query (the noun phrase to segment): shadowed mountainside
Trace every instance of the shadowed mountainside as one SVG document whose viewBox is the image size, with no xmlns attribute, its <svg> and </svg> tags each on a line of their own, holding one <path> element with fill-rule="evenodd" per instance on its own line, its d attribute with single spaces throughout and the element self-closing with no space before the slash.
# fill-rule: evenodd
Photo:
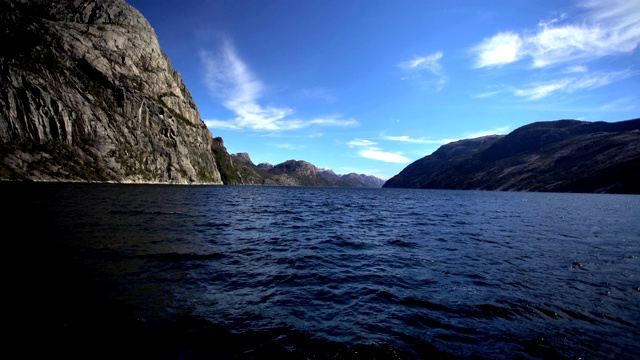
<svg viewBox="0 0 640 360">
<path fill-rule="evenodd" d="M 554 192 L 640 193 L 640 118 L 616 123 L 565 120 L 538 122 L 523 126 L 504 136 L 491 136 L 457 141 L 443 146 L 433 153 L 412 163 L 384 184 L 385 188 L 463 189 Z"/>
</svg>

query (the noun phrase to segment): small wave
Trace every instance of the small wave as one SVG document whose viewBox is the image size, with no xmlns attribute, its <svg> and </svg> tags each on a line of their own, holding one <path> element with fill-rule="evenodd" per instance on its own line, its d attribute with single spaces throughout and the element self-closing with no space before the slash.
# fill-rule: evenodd
<svg viewBox="0 0 640 360">
<path fill-rule="evenodd" d="M 444 305 L 426 300 L 418 299 L 410 297 L 398 301 L 400 305 L 411 307 L 416 307 L 423 308 L 435 311 L 440 311 L 452 313 L 455 313 L 457 310 L 448 307 Z"/>
<path fill-rule="evenodd" d="M 169 253 L 161 253 L 140 255 L 136 256 L 139 258 L 146 259 L 153 259 L 163 261 L 194 261 L 203 260 L 220 259 L 225 255 L 218 253 L 199 254 L 191 253 L 181 253 L 171 252 Z"/>
<path fill-rule="evenodd" d="M 473 313 L 473 317 L 478 318 L 485 319 L 500 318 L 510 320 L 517 315 L 510 309 L 506 307 L 501 306 L 492 304 L 479 304 L 474 307 Z"/>
<path fill-rule="evenodd" d="M 194 226 L 198 227 L 217 228 L 226 228 L 231 226 L 231 224 L 227 222 L 205 222 L 207 223 L 199 224 L 195 224 Z"/>
<path fill-rule="evenodd" d="M 414 248 L 419 246 L 420 245 L 416 243 L 411 241 L 406 241 L 398 239 L 394 239 L 394 240 L 387 241 L 387 244 L 400 247 L 403 248 Z"/>
<path fill-rule="evenodd" d="M 396 300 L 396 296 L 390 292 L 383 290 L 378 290 L 380 291 L 376 292 L 374 296 L 379 299 L 383 299 L 385 301 L 391 301 Z"/>
<path fill-rule="evenodd" d="M 334 235 L 329 237 L 329 239 L 321 241 L 321 243 L 333 245 L 340 248 L 346 248 L 358 250 L 363 250 L 371 247 L 373 244 L 352 239 L 348 237 L 340 235 Z"/>
</svg>

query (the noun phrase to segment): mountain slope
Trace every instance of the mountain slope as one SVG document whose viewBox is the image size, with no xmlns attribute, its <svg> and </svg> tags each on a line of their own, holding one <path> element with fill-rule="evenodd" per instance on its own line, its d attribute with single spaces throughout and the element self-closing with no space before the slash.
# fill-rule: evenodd
<svg viewBox="0 0 640 360">
<path fill-rule="evenodd" d="M 467 160 L 480 151 L 485 149 L 499 139 L 501 136 L 494 135 L 470 139 L 459 140 L 442 146 L 432 154 L 416 161 L 405 168 L 397 175 L 388 180 L 383 186 L 389 188 L 415 188 L 419 187 L 428 181 L 435 174 L 462 161 Z"/>
<path fill-rule="evenodd" d="M 385 183 L 384 187 L 407 187 L 441 189 L 469 189 L 492 190 L 618 193 L 640 193 L 640 119 L 612 123 L 565 120 L 533 123 L 517 129 L 505 136 L 491 138 L 483 143 L 483 138 L 464 140 L 443 146 L 432 154 L 416 161 Z M 460 148 L 460 152 L 451 155 L 451 149 Z"/>
<path fill-rule="evenodd" d="M 212 149 L 213 139 L 201 118 L 189 91 L 161 48 L 151 26 L 139 12 L 122 0 L 86 1 L 60 0 L 18 1 L 0 0 L 0 20 L 5 40 L 0 52 L 0 178 L 12 180 L 148 182 L 222 184 L 221 179 Z"/>
<path fill-rule="evenodd" d="M 384 180 L 378 178 L 370 175 L 358 174 L 353 173 L 344 175 L 339 175 L 329 169 L 321 169 L 308 162 L 299 160 L 288 160 L 282 163 L 275 165 L 264 163 L 256 165 L 253 163 L 247 153 L 239 153 L 231 155 L 234 165 L 232 174 L 227 175 L 223 173 L 222 176 L 233 180 L 228 184 L 267 185 L 292 186 L 319 186 L 342 187 L 360 187 L 379 188 L 384 184 Z"/>
</svg>

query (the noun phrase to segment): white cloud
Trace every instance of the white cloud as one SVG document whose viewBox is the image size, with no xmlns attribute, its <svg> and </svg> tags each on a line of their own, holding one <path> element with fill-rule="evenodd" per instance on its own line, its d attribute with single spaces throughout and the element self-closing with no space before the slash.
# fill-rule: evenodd
<svg viewBox="0 0 640 360">
<path fill-rule="evenodd" d="M 215 129 L 239 130 L 241 127 L 235 123 L 231 121 L 222 120 L 208 119 L 204 119 L 203 121 L 208 128 Z"/>
<path fill-rule="evenodd" d="M 528 55 L 532 58 L 534 67 L 543 67 L 582 58 L 597 57 L 604 55 L 599 53 L 605 50 L 602 40 L 606 35 L 602 29 L 598 27 L 590 27 L 581 23 L 580 25 L 568 25 L 560 27 L 551 27 L 544 25 L 542 30 L 534 36 L 527 38 L 527 49 Z"/>
<path fill-rule="evenodd" d="M 224 106 L 236 114 L 235 118 L 229 120 L 209 119 L 203 120 L 209 128 L 226 129 L 250 129 L 258 131 L 279 131 L 300 129 L 313 125 L 338 126 L 350 126 L 359 125 L 355 119 L 343 119 L 337 115 L 309 120 L 294 119 L 288 118 L 294 113 L 293 109 L 285 107 L 262 106 L 257 102 L 262 96 L 264 87 L 239 57 L 233 45 L 229 39 L 225 38 L 218 54 L 202 50 L 200 55 L 205 71 L 204 81 L 212 96 L 220 100 Z"/>
<path fill-rule="evenodd" d="M 408 136 L 394 136 L 380 135 L 383 140 L 396 141 L 421 144 L 436 145 L 444 145 L 464 139 L 469 139 L 492 135 L 502 135 L 509 132 L 511 126 L 502 126 L 491 129 L 470 133 L 463 134 L 463 137 L 457 138 L 428 139 L 420 138 L 415 139 Z M 390 162 L 405 163 L 411 161 L 400 153 L 394 153 L 384 152 L 376 146 L 377 143 L 369 140 L 357 139 L 347 143 L 351 147 L 362 147 L 363 149 L 358 152 L 359 155 L 366 158 Z M 435 148 L 425 151 L 430 147 L 423 147 L 419 150 L 409 151 L 417 157 L 425 156 L 425 153 L 429 154 L 436 150 Z"/>
<path fill-rule="evenodd" d="M 377 143 L 369 140 L 363 139 L 356 139 L 349 142 L 348 145 L 351 147 L 355 147 L 360 148 L 358 151 L 358 155 L 365 158 L 386 162 L 397 163 L 407 163 L 411 160 L 404 156 L 399 152 L 395 153 L 383 151 L 381 148 L 377 147 Z"/>
<path fill-rule="evenodd" d="M 556 92 L 561 91 L 569 93 L 579 90 L 598 88 L 626 78 L 636 73 L 625 69 L 625 71 L 609 72 L 599 72 L 570 77 L 566 77 L 545 82 L 539 82 L 528 84 L 523 88 L 513 90 L 513 94 L 520 97 L 524 97 L 530 100 L 537 100 L 548 96 Z"/>
<path fill-rule="evenodd" d="M 378 144 L 369 140 L 361 139 L 356 139 L 349 142 L 348 143 L 349 146 L 352 147 L 360 147 L 358 146 L 365 147 L 371 147 Z"/>
<path fill-rule="evenodd" d="M 605 111 L 633 111 L 637 109 L 637 103 L 635 99 L 631 97 L 625 97 L 627 98 L 622 98 L 608 103 L 601 106 L 598 110 Z"/>
<path fill-rule="evenodd" d="M 400 136 L 393 136 L 381 135 L 382 138 L 386 140 L 404 142 L 412 143 L 425 144 L 443 144 L 442 140 L 433 140 L 422 138 L 412 138 L 408 136 L 404 135 Z"/>
<path fill-rule="evenodd" d="M 508 133 L 510 129 L 510 126 L 501 126 L 503 127 L 499 127 L 488 130 L 481 131 L 470 133 L 467 134 L 465 138 L 469 139 L 481 137 L 491 135 L 502 135 Z"/>
<path fill-rule="evenodd" d="M 525 89 L 514 89 L 513 94 L 520 97 L 525 97 L 530 100 L 537 100 L 548 96 L 554 92 L 564 89 L 568 86 L 570 80 L 566 79 L 560 79 L 549 82 L 543 83 L 535 83 L 527 85 Z"/>
<path fill-rule="evenodd" d="M 578 65 L 573 65 L 575 66 L 570 66 L 567 68 L 565 70 L 566 73 L 584 73 L 588 72 L 588 68 L 586 66 Z"/>
<path fill-rule="evenodd" d="M 359 151 L 359 155 L 365 158 L 386 162 L 397 163 L 407 163 L 411 160 L 400 154 L 387 152 L 382 151 L 376 148 L 371 148 L 369 149 L 364 149 Z"/>
<path fill-rule="evenodd" d="M 442 66 L 438 62 L 443 56 L 443 52 L 437 52 L 424 57 L 416 57 L 412 60 L 410 60 L 403 62 L 398 65 L 401 68 L 405 70 L 411 70 L 415 69 L 420 70 L 426 69 L 436 74 L 442 72 Z"/>
<path fill-rule="evenodd" d="M 573 78 L 571 83 L 569 85 L 568 91 L 573 91 L 581 89 L 591 89 L 601 87 L 607 85 L 611 83 L 629 76 L 632 73 L 628 71 L 622 71 L 620 72 L 616 72 L 598 73 L 588 74 L 584 76 L 577 78 Z"/>
<path fill-rule="evenodd" d="M 490 91 L 478 94 L 473 95 L 472 97 L 475 98 L 486 98 L 491 97 L 495 95 L 497 95 L 503 92 L 502 90 L 493 90 L 495 91 Z"/>
<path fill-rule="evenodd" d="M 415 74 L 425 70 L 430 72 L 438 78 L 438 92 L 445 85 L 448 79 L 444 71 L 442 66 L 439 62 L 443 55 L 439 50 L 438 52 L 422 57 L 414 57 L 414 59 L 405 61 L 399 64 L 397 66 L 406 72 Z"/>
<path fill-rule="evenodd" d="M 347 119 L 343 119 L 340 115 L 334 115 L 332 116 L 317 118 L 304 122 L 304 124 L 313 125 L 311 124 L 320 125 L 324 125 L 342 127 L 346 127 L 355 126 L 359 125 L 358 121 L 352 118 Z"/>
<path fill-rule="evenodd" d="M 519 60 L 522 55 L 521 49 L 522 49 L 523 42 L 519 35 L 511 32 L 502 32 L 492 37 L 484 39 L 480 44 L 473 48 L 473 51 L 477 52 L 476 67 L 480 68 L 499 65 L 503 65 L 509 63 Z"/>
<path fill-rule="evenodd" d="M 463 139 L 475 138 L 490 135 L 497 135 L 504 134 L 508 132 L 510 128 L 509 126 L 503 126 L 488 130 L 480 131 L 479 132 L 467 133 L 461 138 L 452 139 L 452 138 L 435 139 L 415 138 L 411 138 L 405 135 L 401 136 L 390 136 L 382 134 L 381 138 L 385 140 L 394 141 L 422 144 L 441 145 L 447 144 L 453 142 Z M 376 145 L 373 142 L 372 145 Z"/>
<path fill-rule="evenodd" d="M 564 63 L 575 60 L 589 61 L 605 56 L 630 53 L 640 44 L 640 27 L 637 22 L 640 17 L 640 2 L 625 0 L 592 0 L 586 2 L 583 7 L 587 11 L 580 15 L 572 17 L 567 16 L 540 23 L 538 29 L 531 36 L 526 33 L 502 32 L 484 40 L 472 49 L 476 54 L 476 67 L 488 67 L 512 63 L 527 57 L 531 58 L 534 67 L 544 67 Z"/>
<path fill-rule="evenodd" d="M 295 150 L 304 148 L 304 146 L 302 146 L 286 143 L 268 143 L 268 145 L 282 149 L 289 150 Z"/>
</svg>

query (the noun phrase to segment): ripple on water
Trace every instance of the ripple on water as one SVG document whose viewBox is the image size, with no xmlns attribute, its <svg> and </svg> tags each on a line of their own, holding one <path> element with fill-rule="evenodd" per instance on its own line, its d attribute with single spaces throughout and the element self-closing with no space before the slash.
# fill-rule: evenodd
<svg viewBox="0 0 640 360">
<path fill-rule="evenodd" d="M 542 194 L 485 192 L 263 187 L 160 187 L 94 186 L 80 197 L 74 184 L 51 186 L 34 184 L 39 191 L 31 230 L 46 229 L 46 235 L 30 236 L 27 254 L 43 248 L 29 265 L 13 257 L 7 259 L 15 270 L 27 266 L 43 276 L 44 292 L 60 296 L 30 309 L 18 303 L 12 309 L 41 314 L 65 314 L 67 329 L 87 340 L 97 333 L 122 341 L 116 334 L 148 333 L 148 339 L 160 339 L 159 346 L 176 346 L 174 354 L 218 355 L 212 358 L 278 357 L 283 358 L 346 358 L 350 357 L 423 358 L 471 357 L 492 358 L 639 358 L 640 297 L 638 243 L 640 236 L 640 200 L 636 197 L 576 194 Z M 115 316 L 101 316 L 97 309 Z M 40 300 L 42 295 L 25 292 Z"/>
</svg>

